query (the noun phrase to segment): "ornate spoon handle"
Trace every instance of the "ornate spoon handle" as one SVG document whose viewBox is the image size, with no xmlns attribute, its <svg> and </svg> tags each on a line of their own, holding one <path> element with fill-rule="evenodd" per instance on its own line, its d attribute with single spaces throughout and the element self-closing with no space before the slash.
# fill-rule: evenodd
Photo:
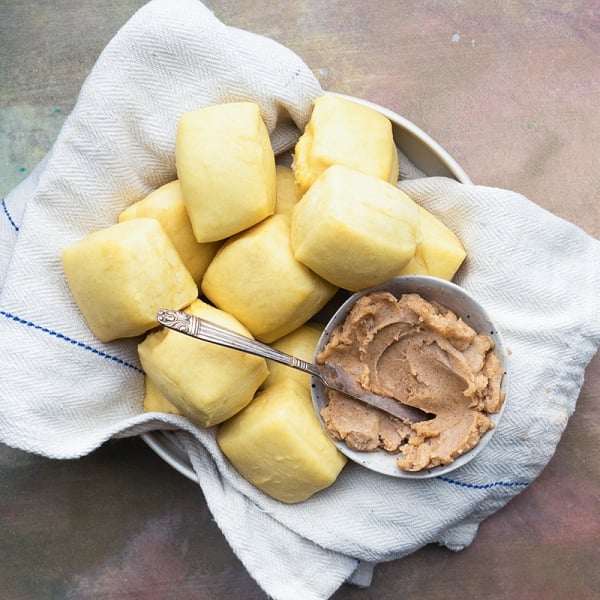
<svg viewBox="0 0 600 600">
<path fill-rule="evenodd" d="M 249 338 L 208 321 L 185 312 L 168 309 L 160 309 L 157 315 L 158 321 L 164 326 L 195 338 L 266 358 L 320 377 L 319 370 L 313 364 L 287 354 L 258 341 Z"/>
<path fill-rule="evenodd" d="M 264 343 L 251 339 L 208 321 L 182 311 L 167 309 L 160 309 L 157 314 L 157 319 L 163 326 L 198 339 L 269 359 L 311 374 L 319 378 L 326 387 L 341 392 L 403 420 L 414 422 L 426 420 L 432 416 L 420 410 L 403 404 L 395 399 L 377 395 L 364 389 L 353 376 L 335 364 L 321 364 L 310 363 L 280 351 Z"/>
</svg>

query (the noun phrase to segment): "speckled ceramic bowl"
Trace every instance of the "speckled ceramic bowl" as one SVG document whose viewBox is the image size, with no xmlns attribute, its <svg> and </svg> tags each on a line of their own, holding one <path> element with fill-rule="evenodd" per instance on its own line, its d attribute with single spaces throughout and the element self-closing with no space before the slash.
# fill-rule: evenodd
<svg viewBox="0 0 600 600">
<path fill-rule="evenodd" d="M 379 105 L 354 97 L 344 96 L 354 101 L 374 109 L 391 120 L 394 138 L 398 148 L 411 163 L 427 176 L 445 176 L 467 184 L 472 183 L 466 173 L 454 159 L 434 140 L 418 127 L 407 119 Z M 193 481 L 198 479 L 184 450 L 179 447 L 174 437 L 168 432 L 157 431 L 141 435 L 144 440 L 152 450 L 176 470 Z"/>
<path fill-rule="evenodd" d="M 349 311 L 359 298 L 374 291 L 387 291 L 398 298 L 407 293 L 416 293 L 429 301 L 435 301 L 449 309 L 479 333 L 490 335 L 495 345 L 494 351 L 502 366 L 505 374 L 501 386 L 505 399 L 500 412 L 488 415 L 495 427 L 484 434 L 477 445 L 448 464 L 416 472 L 403 471 L 396 464 L 399 455 L 380 450 L 373 452 L 360 452 L 350 449 L 344 442 L 333 440 L 339 450 L 351 460 L 364 467 L 383 474 L 399 478 L 420 479 L 444 475 L 464 465 L 476 457 L 490 440 L 499 423 L 508 399 L 508 389 L 510 374 L 508 362 L 508 353 L 500 333 L 482 306 L 462 288 L 450 282 L 437 278 L 422 276 L 405 276 L 393 279 L 387 282 L 352 295 L 340 306 L 326 326 L 317 346 L 316 354 L 322 351 L 329 340 L 333 331 L 344 322 Z M 325 428 L 320 412 L 329 403 L 326 390 L 321 381 L 313 377 L 312 382 L 312 392 L 313 404 L 321 422 Z"/>
</svg>

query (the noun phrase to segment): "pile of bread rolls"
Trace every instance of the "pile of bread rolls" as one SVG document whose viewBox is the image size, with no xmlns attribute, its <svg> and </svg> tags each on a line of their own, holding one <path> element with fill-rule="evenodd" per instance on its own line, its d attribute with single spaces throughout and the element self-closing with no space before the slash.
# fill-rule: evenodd
<svg viewBox="0 0 600 600">
<path fill-rule="evenodd" d="M 268 134 L 257 104 L 241 102 L 214 105 L 182 115 L 176 138 L 177 178 L 121 212 L 115 225 L 93 233 L 62 250 L 63 267 L 72 296 L 94 334 L 103 342 L 144 335 L 137 348 L 147 383 L 143 409 L 183 415 L 201 427 L 218 426 L 217 443 L 234 467 L 260 490 L 286 503 L 299 502 L 334 483 L 346 461 L 325 433 L 312 407 L 309 376 L 264 359 L 204 342 L 158 326 L 156 315 L 160 308 L 181 309 L 310 361 L 323 327 L 310 321 L 341 288 L 355 292 L 403 274 L 425 274 L 451 279 L 466 256 L 460 241 L 446 226 L 397 188 L 398 158 L 390 120 L 372 109 L 339 96 L 325 95 L 315 100 L 311 117 L 294 150 L 292 167 L 277 165 Z"/>
</svg>

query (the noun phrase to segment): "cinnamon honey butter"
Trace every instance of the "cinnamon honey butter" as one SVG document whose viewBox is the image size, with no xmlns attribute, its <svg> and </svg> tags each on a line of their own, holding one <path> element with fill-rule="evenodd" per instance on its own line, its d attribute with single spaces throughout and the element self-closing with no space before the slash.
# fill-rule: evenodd
<svg viewBox="0 0 600 600">
<path fill-rule="evenodd" d="M 369 452 L 381 449 L 398 455 L 397 465 L 400 469 L 413 472 L 448 464 L 475 446 L 484 434 L 494 426 L 488 415 L 499 412 L 504 400 L 501 384 L 504 373 L 500 362 L 494 353 L 494 343 L 490 336 L 477 332 L 446 307 L 426 300 L 418 294 L 404 294 L 399 299 L 387 292 L 374 292 L 360 298 L 351 309 L 344 322 L 333 331 L 329 341 L 316 358 L 319 363 L 337 363 L 354 376 L 364 388 L 377 394 L 395 398 L 405 404 L 416 407 L 432 415 L 432 419 L 410 424 L 337 392 L 328 389 L 329 404 L 321 412 L 327 430 L 334 439 L 344 441 L 352 450 Z"/>
</svg>

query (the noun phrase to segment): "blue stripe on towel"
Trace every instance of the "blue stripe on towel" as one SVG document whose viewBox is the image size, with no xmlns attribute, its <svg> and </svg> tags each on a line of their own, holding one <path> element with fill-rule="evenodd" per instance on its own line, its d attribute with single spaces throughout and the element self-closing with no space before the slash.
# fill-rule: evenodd
<svg viewBox="0 0 600 600">
<path fill-rule="evenodd" d="M 140 373 L 144 373 L 141 369 L 135 365 L 124 360 L 116 356 L 109 354 L 82 342 L 76 340 L 61 333 L 45 327 L 24 319 L 6 311 L 0 310 L 0 315 L 17 323 L 21 324 L 59 339 L 104 358 L 115 362 Z"/>
<path fill-rule="evenodd" d="M 496 487 L 517 488 L 527 487 L 530 484 L 527 482 L 505 482 L 501 481 L 493 482 L 487 484 L 477 485 L 459 481 L 446 477 L 442 476 L 438 476 L 437 479 L 445 482 L 451 484 L 470 489 L 480 490 L 484 490 Z"/>
<path fill-rule="evenodd" d="M 5 215 L 9 222 L 16 232 L 20 231 L 19 230 L 19 226 L 15 223 L 10 214 L 6 205 L 5 198 L 2 198 L 1 205 L 2 203 L 2 208 Z"/>
</svg>

